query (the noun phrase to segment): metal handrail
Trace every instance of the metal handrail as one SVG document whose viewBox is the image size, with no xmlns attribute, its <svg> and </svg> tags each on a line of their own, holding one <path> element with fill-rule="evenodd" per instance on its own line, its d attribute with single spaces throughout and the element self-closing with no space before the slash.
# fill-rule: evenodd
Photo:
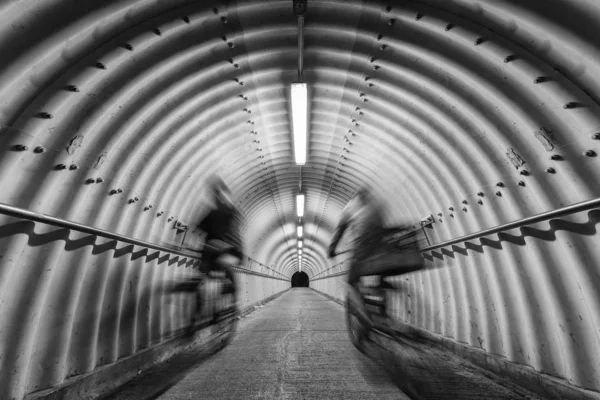
<svg viewBox="0 0 600 400">
<path fill-rule="evenodd" d="M 236 270 L 242 273 L 268 278 L 272 279 L 285 281 L 288 282 L 289 280 L 288 278 L 284 277 L 273 276 L 260 272 L 245 268 L 237 266 L 233 266 L 235 267 L 230 267 L 234 270 Z"/>
<path fill-rule="evenodd" d="M 189 253 L 176 250 L 148 242 L 96 228 L 70 221 L 54 217 L 48 215 L 1 203 L 0 204 L 0 213 L 7 215 L 30 220 L 39 222 L 63 228 L 70 229 L 89 234 L 119 241 L 153 249 L 192 258 L 197 260 L 201 260 L 200 256 Z"/>
<path fill-rule="evenodd" d="M 333 265 L 325 270 L 324 270 L 313 276 L 311 280 L 317 280 L 332 275 L 332 274 L 321 276 L 323 274 L 337 267 L 345 262 L 349 260 L 350 259 L 347 259 L 345 260 Z"/>
<path fill-rule="evenodd" d="M 591 209 L 600 207 L 600 198 L 594 199 L 578 203 L 558 209 L 546 212 L 498 226 L 467 235 L 423 248 L 419 251 L 422 253 L 434 250 L 443 247 L 462 242 L 475 239 L 497 233 L 503 231 L 513 229 L 540 222 L 550 219 L 572 214 Z M 322 276 L 320 275 L 338 266 L 344 262 L 340 262 L 316 275 L 312 280 L 317 280 L 340 275 L 348 271 L 343 271 Z"/>
<path fill-rule="evenodd" d="M 318 273 L 319 274 L 314 275 L 312 279 L 315 280 L 317 280 L 320 275 L 325 273 L 337 267 L 347 261 L 351 259 L 351 257 L 337 263 L 333 265 L 329 268 Z M 347 249 L 337 253 L 338 256 L 343 254 L 351 252 L 351 250 Z M 330 275 L 325 275 L 328 276 Z"/>
<path fill-rule="evenodd" d="M 564 216 L 591 209 L 600 207 L 600 198 L 594 199 L 578 203 L 558 209 L 542 213 L 537 215 L 487 229 L 471 234 L 430 246 L 421 249 L 421 252 L 431 251 L 439 248 L 466 241 L 475 239 L 497 233 L 503 231 L 521 227 L 527 225 L 529 225 L 550 219 Z"/>
<path fill-rule="evenodd" d="M 50 225 L 73 230 L 89 234 L 119 241 L 169 253 L 187 257 L 197 260 L 201 260 L 201 256 L 173 249 L 137 239 L 88 226 L 78 223 L 54 217 L 44 214 L 5 204 L 0 202 L 0 214 L 3 214 L 24 219 L 40 222 Z M 256 272 L 249 269 L 241 268 L 245 271 Z M 213 247 L 206 245 L 206 247 L 214 249 Z M 269 275 L 257 273 L 263 275 L 267 276 Z M 283 279 L 278 277 L 274 279 Z"/>
<path fill-rule="evenodd" d="M 312 282 L 325 279 L 332 278 L 338 276 L 340 276 L 345 275 L 349 273 L 349 270 L 345 270 L 343 271 L 342 271 L 331 273 L 327 275 L 318 277 L 316 278 L 310 279 Z"/>
<path fill-rule="evenodd" d="M 249 257 L 247 257 L 250 261 L 258 264 L 261 268 L 265 268 L 286 279 L 288 279 L 287 277 L 278 271 L 260 262 Z"/>
</svg>

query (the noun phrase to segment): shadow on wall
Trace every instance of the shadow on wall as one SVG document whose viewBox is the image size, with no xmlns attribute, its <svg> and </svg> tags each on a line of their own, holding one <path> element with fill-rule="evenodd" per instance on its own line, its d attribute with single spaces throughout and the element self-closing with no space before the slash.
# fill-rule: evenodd
<svg viewBox="0 0 600 400">
<path fill-rule="evenodd" d="M 92 254 L 97 255 L 110 250 L 115 250 L 114 258 L 119 258 L 131 253 L 131 262 L 143 257 L 147 257 L 146 262 L 148 262 L 158 259 L 158 265 L 168 261 L 169 266 L 176 263 L 180 266 L 185 264 L 187 266 L 193 265 L 194 261 L 180 256 L 172 256 L 163 252 L 163 256 L 159 258 L 160 251 L 146 248 L 139 251 L 134 251 L 134 244 L 127 244 L 117 250 L 118 240 L 110 240 L 103 244 L 95 244 L 97 236 L 93 235 L 88 235 L 76 240 L 69 239 L 70 230 L 65 228 L 59 228 L 53 231 L 47 233 L 39 234 L 34 231 L 36 224 L 32 221 L 21 221 L 0 226 L 0 239 L 20 234 L 26 234 L 29 238 L 28 245 L 34 247 L 42 246 L 61 240 L 65 242 L 65 251 L 72 251 L 80 249 L 86 246 L 93 246 Z"/>
<path fill-rule="evenodd" d="M 296 272 L 292 277 L 291 283 L 293 288 L 294 287 L 309 287 L 309 279 L 307 274 L 303 272 Z"/>
<path fill-rule="evenodd" d="M 591 236 L 595 235 L 597 231 L 596 226 L 600 221 L 600 210 L 593 210 L 588 213 L 588 221 L 584 223 L 573 222 L 560 219 L 555 219 L 549 220 L 550 229 L 544 230 L 528 227 L 520 227 L 521 236 L 509 234 L 505 232 L 501 232 L 497 234 L 499 240 L 492 240 L 485 237 L 479 238 L 480 244 L 476 244 L 472 241 L 467 241 L 457 245 L 452 245 L 452 251 L 445 248 L 431 251 L 431 254 L 424 253 L 424 258 L 431 261 L 435 258 L 443 260 L 444 256 L 454 258 L 454 252 L 467 256 L 469 250 L 484 254 L 484 246 L 488 246 L 502 251 L 502 242 L 506 242 L 515 245 L 522 246 L 526 246 L 525 237 L 531 237 L 550 242 L 556 241 L 556 231 L 565 231 L 582 235 Z"/>
<path fill-rule="evenodd" d="M 192 309 L 193 296 L 181 294 L 170 300 L 162 297 L 170 294 L 174 284 L 164 275 L 165 267 L 172 266 L 179 272 L 194 266 L 195 261 L 188 258 L 167 254 L 112 240 L 96 245 L 96 235 L 87 235 L 74 240 L 69 238 L 70 230 L 61 228 L 45 233 L 35 233 L 36 224 L 29 220 L 0 225 L 0 241 L 21 235 L 27 235 L 27 246 L 43 249 L 33 257 L 10 271 L 4 270 L 0 262 L 0 287 L 16 286 L 15 293 L 6 296 L 10 301 L 0 307 L 1 324 L 11 329 L 1 332 L 6 341 L 0 351 L 0 370 L 19 370 L 19 376 L 0 376 L 0 398 L 13 386 L 15 391 L 27 383 L 27 392 L 40 390 L 56 385 L 68 378 L 95 370 L 99 366 L 106 365 L 183 333 Z M 25 382 L 26 370 L 19 359 L 30 352 L 40 366 L 40 373 Z M 45 246 L 56 246 L 60 251 L 60 242 L 64 242 L 64 252 L 57 267 L 46 265 L 43 258 L 53 251 Z M 111 258 L 107 266 L 86 257 L 90 253 L 94 257 L 104 253 Z M 91 253 L 84 252 L 69 259 L 67 254 L 89 247 Z M 145 266 L 160 270 L 152 275 Z M 151 284 L 146 281 L 156 274 Z M 48 272 L 52 269 L 58 271 L 53 275 Z M 31 298 L 42 299 L 37 302 Z"/>
</svg>

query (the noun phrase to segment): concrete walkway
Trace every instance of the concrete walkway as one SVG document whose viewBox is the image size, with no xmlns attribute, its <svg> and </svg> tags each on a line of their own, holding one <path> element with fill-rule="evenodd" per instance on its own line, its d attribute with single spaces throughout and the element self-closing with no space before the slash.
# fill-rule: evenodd
<svg viewBox="0 0 600 400">
<path fill-rule="evenodd" d="M 389 379 L 384 370 L 354 349 L 348 338 L 343 307 L 306 288 L 293 288 L 240 321 L 236 335 L 231 344 L 192 370 L 181 380 L 158 398 L 164 400 L 187 399 L 409 399 Z"/>
</svg>

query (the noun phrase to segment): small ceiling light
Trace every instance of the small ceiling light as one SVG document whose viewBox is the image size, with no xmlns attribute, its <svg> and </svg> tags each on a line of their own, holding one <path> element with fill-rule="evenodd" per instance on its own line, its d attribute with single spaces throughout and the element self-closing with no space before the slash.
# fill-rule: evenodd
<svg viewBox="0 0 600 400">
<path fill-rule="evenodd" d="M 300 257 L 302 254 L 302 249 L 298 249 L 298 253 Z"/>
<path fill-rule="evenodd" d="M 303 242 L 304 241 L 300 240 L 298 242 L 298 248 L 302 248 L 303 246 Z"/>
<path fill-rule="evenodd" d="M 304 207 L 305 195 L 303 194 L 298 194 L 296 197 L 297 214 L 299 218 L 303 217 L 304 215 Z"/>
<path fill-rule="evenodd" d="M 307 87 L 306 83 L 291 83 L 292 120 L 295 156 L 295 161 L 297 165 L 305 165 L 307 154 L 307 110 L 308 106 L 307 91 Z"/>
<path fill-rule="evenodd" d="M 297 229 L 297 234 L 299 238 L 301 238 L 303 234 L 303 228 L 302 226 L 298 226 Z"/>
</svg>

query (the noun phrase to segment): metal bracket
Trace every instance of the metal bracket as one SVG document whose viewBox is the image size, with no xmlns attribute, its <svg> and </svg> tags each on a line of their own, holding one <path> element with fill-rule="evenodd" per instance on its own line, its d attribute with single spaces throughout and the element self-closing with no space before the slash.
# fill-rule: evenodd
<svg viewBox="0 0 600 400">
<path fill-rule="evenodd" d="M 307 9 L 307 0 L 294 0 L 293 3 L 293 7 L 294 13 L 297 17 L 302 16 L 306 13 Z"/>
<path fill-rule="evenodd" d="M 187 231 L 188 229 L 188 225 L 182 221 L 178 220 L 177 220 L 174 225 L 174 229 L 175 229 L 179 231 Z"/>
<path fill-rule="evenodd" d="M 420 223 L 422 227 L 430 225 L 434 223 L 435 223 L 435 218 L 431 214 L 421 219 Z"/>
</svg>

